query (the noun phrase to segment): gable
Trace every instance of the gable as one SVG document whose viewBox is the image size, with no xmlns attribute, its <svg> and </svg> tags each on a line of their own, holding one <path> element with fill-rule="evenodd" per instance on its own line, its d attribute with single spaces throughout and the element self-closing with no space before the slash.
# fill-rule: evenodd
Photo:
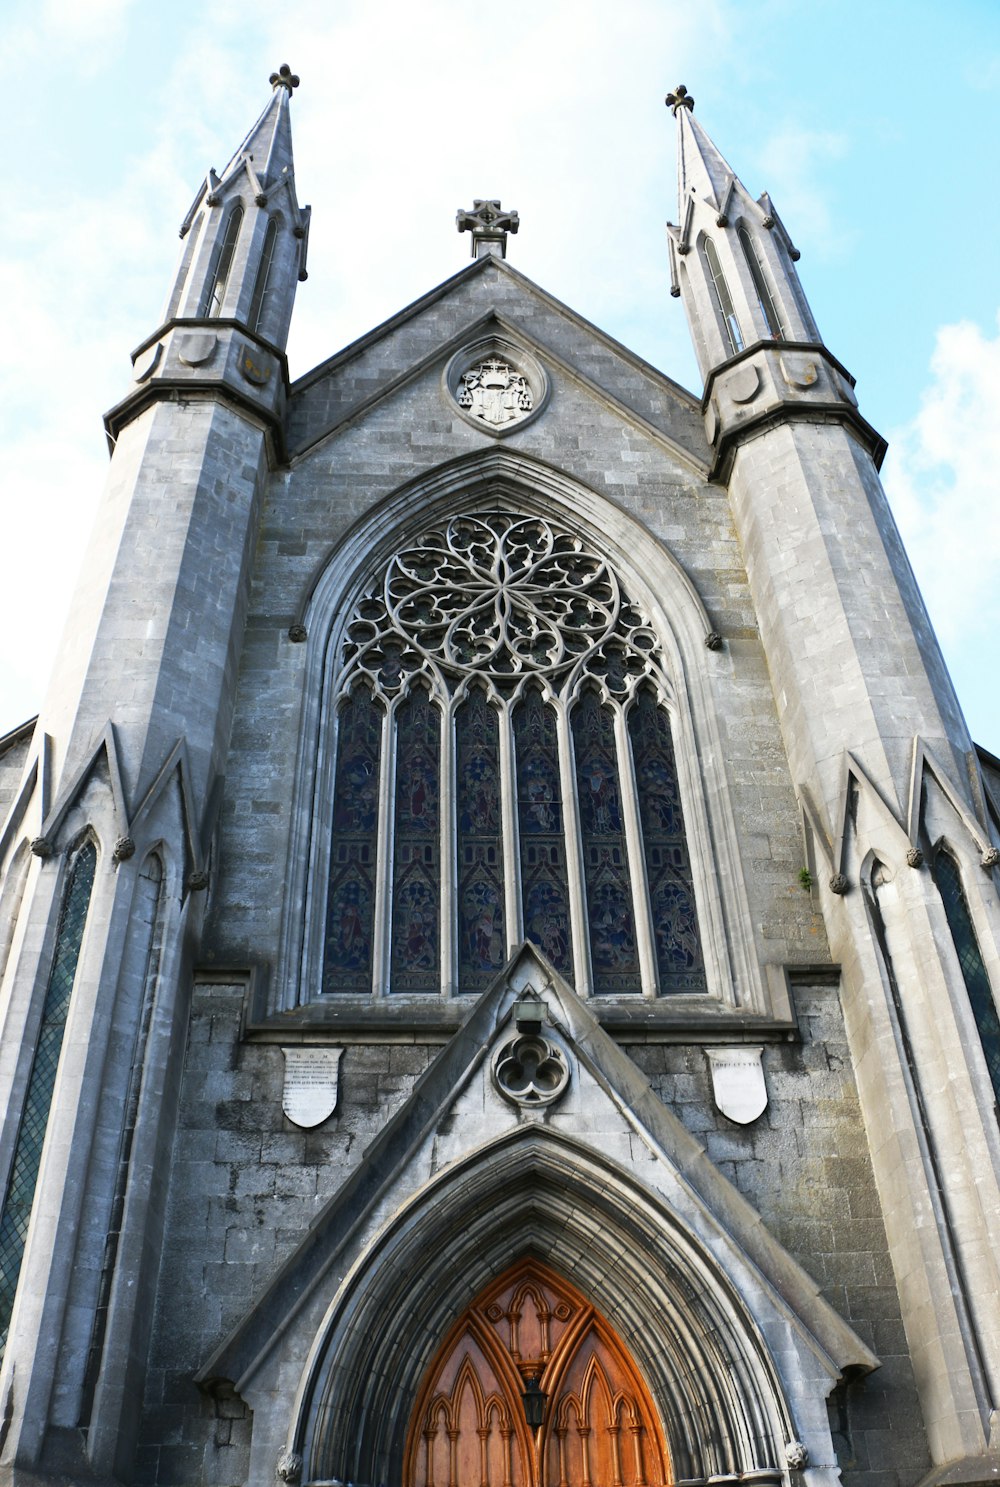
<svg viewBox="0 0 1000 1487">
<path fill-rule="evenodd" d="M 619 408 L 621 414 L 659 436 L 696 470 L 706 472 L 710 458 L 697 399 L 538 287 L 503 261 L 491 256 L 480 259 L 435 290 L 298 381 L 292 386 L 288 418 L 288 446 L 293 462 L 341 425 L 362 415 L 381 398 L 432 366 L 439 369 L 451 354 L 493 321 L 563 373 Z"/>
</svg>

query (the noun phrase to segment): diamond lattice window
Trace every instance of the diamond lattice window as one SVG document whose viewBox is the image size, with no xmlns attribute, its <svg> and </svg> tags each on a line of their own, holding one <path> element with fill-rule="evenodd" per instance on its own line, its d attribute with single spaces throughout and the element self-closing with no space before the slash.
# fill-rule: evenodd
<svg viewBox="0 0 1000 1487">
<path fill-rule="evenodd" d="M 326 912 L 323 990 L 330 993 L 469 993 L 485 988 L 521 939 L 531 939 L 583 994 L 704 992 L 705 979 L 666 699 L 669 689 L 656 633 L 604 557 L 545 519 L 475 511 L 435 525 L 391 559 L 353 612 L 341 649 L 330 873 Z"/>
</svg>

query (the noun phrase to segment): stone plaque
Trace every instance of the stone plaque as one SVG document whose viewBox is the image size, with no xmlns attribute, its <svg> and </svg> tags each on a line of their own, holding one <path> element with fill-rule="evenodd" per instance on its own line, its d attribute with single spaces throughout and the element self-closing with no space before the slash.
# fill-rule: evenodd
<svg viewBox="0 0 1000 1487">
<path fill-rule="evenodd" d="M 134 380 L 138 382 L 144 382 L 151 376 L 158 366 L 163 353 L 163 342 L 157 342 L 154 346 L 146 348 L 135 360 L 133 370 Z"/>
<path fill-rule="evenodd" d="M 749 1124 L 758 1118 L 767 1106 L 768 1098 L 762 1064 L 762 1046 L 750 1047 L 742 1045 L 734 1047 L 719 1047 L 706 1049 L 711 1071 L 716 1106 L 729 1119 L 740 1124 Z"/>
<path fill-rule="evenodd" d="M 240 350 L 239 359 L 239 365 L 241 373 L 247 381 L 256 386 L 265 386 L 270 380 L 272 369 L 266 360 L 248 348 L 244 347 Z"/>
<path fill-rule="evenodd" d="M 811 387 L 818 381 L 819 371 L 816 361 L 808 356 L 785 353 L 780 359 L 782 373 L 788 385 L 803 389 Z"/>
<path fill-rule="evenodd" d="M 339 1067 L 343 1049 L 293 1046 L 281 1048 L 285 1061 L 285 1075 L 282 1102 L 283 1113 L 296 1125 L 306 1128 L 315 1127 L 327 1119 L 336 1108 L 339 1082 Z"/>
<path fill-rule="evenodd" d="M 760 386 L 760 373 L 758 367 L 750 363 L 744 363 L 732 372 L 726 380 L 724 389 L 734 402 L 741 403 L 748 402 L 756 396 Z"/>
<path fill-rule="evenodd" d="M 191 332 L 177 335 L 175 343 L 179 359 L 182 364 L 190 366 L 206 365 L 214 355 L 218 338 L 215 332 Z"/>
</svg>

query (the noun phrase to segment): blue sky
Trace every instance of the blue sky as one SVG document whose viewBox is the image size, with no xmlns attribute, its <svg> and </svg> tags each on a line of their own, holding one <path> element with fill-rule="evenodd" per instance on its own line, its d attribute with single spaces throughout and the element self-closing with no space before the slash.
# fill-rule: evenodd
<svg viewBox="0 0 1000 1487">
<path fill-rule="evenodd" d="M 0 55 L 8 81 L 6 211 L 0 230 L 0 282 L 7 332 L 0 377 L 7 577 L 0 597 L 0 734 L 37 710 L 107 466 L 100 416 L 127 388 L 129 350 L 156 326 L 176 260 L 178 224 L 207 166 L 221 167 L 269 96 L 268 73 L 286 59 L 303 78 L 293 104 L 299 196 L 314 205 L 309 281 L 301 286 L 288 354 L 296 376 L 465 264 L 469 243 L 454 232 L 454 212 L 477 196 L 499 196 L 522 217 L 510 254 L 518 267 L 687 386 L 699 387 L 681 308 L 669 298 L 663 220 L 675 215 L 674 127 L 663 94 L 683 80 L 696 98 L 697 114 L 753 193 L 768 189 L 802 254 L 800 274 L 828 346 L 856 374 L 862 413 L 891 441 L 885 481 L 976 739 L 1000 754 L 1000 713 L 993 639 L 1000 627 L 1000 288 L 997 281 L 1000 199 L 993 182 L 1000 117 L 1000 7 L 992 0 L 940 3 L 845 0 L 639 0 L 508 3 L 303 0 L 173 0 L 6 0 Z"/>
</svg>

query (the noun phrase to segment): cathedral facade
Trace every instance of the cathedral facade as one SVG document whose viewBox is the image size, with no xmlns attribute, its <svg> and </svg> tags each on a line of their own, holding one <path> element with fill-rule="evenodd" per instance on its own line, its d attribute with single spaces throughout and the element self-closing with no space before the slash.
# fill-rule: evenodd
<svg viewBox="0 0 1000 1487">
<path fill-rule="evenodd" d="M 972 744 L 878 479 L 884 443 L 860 413 L 852 377 L 823 342 L 800 285 L 793 242 L 768 196 L 751 197 L 699 124 L 685 88 L 668 96 L 678 135 L 679 208 L 666 245 L 705 383 L 695 397 L 522 276 L 506 257 L 517 215 L 487 199 L 458 214 L 473 254 L 462 272 L 293 383 L 283 354 L 310 223 L 296 192 L 289 118 L 295 76 L 280 68 L 267 107 L 221 176 L 210 171 L 182 224 L 182 259 L 160 324 L 134 353 L 132 387 L 108 416 L 110 482 L 41 716 L 0 741 L 0 1484 L 251 1487 L 671 1487 L 983 1484 L 1000 1479 L 1000 932 L 997 761 Z"/>
</svg>

